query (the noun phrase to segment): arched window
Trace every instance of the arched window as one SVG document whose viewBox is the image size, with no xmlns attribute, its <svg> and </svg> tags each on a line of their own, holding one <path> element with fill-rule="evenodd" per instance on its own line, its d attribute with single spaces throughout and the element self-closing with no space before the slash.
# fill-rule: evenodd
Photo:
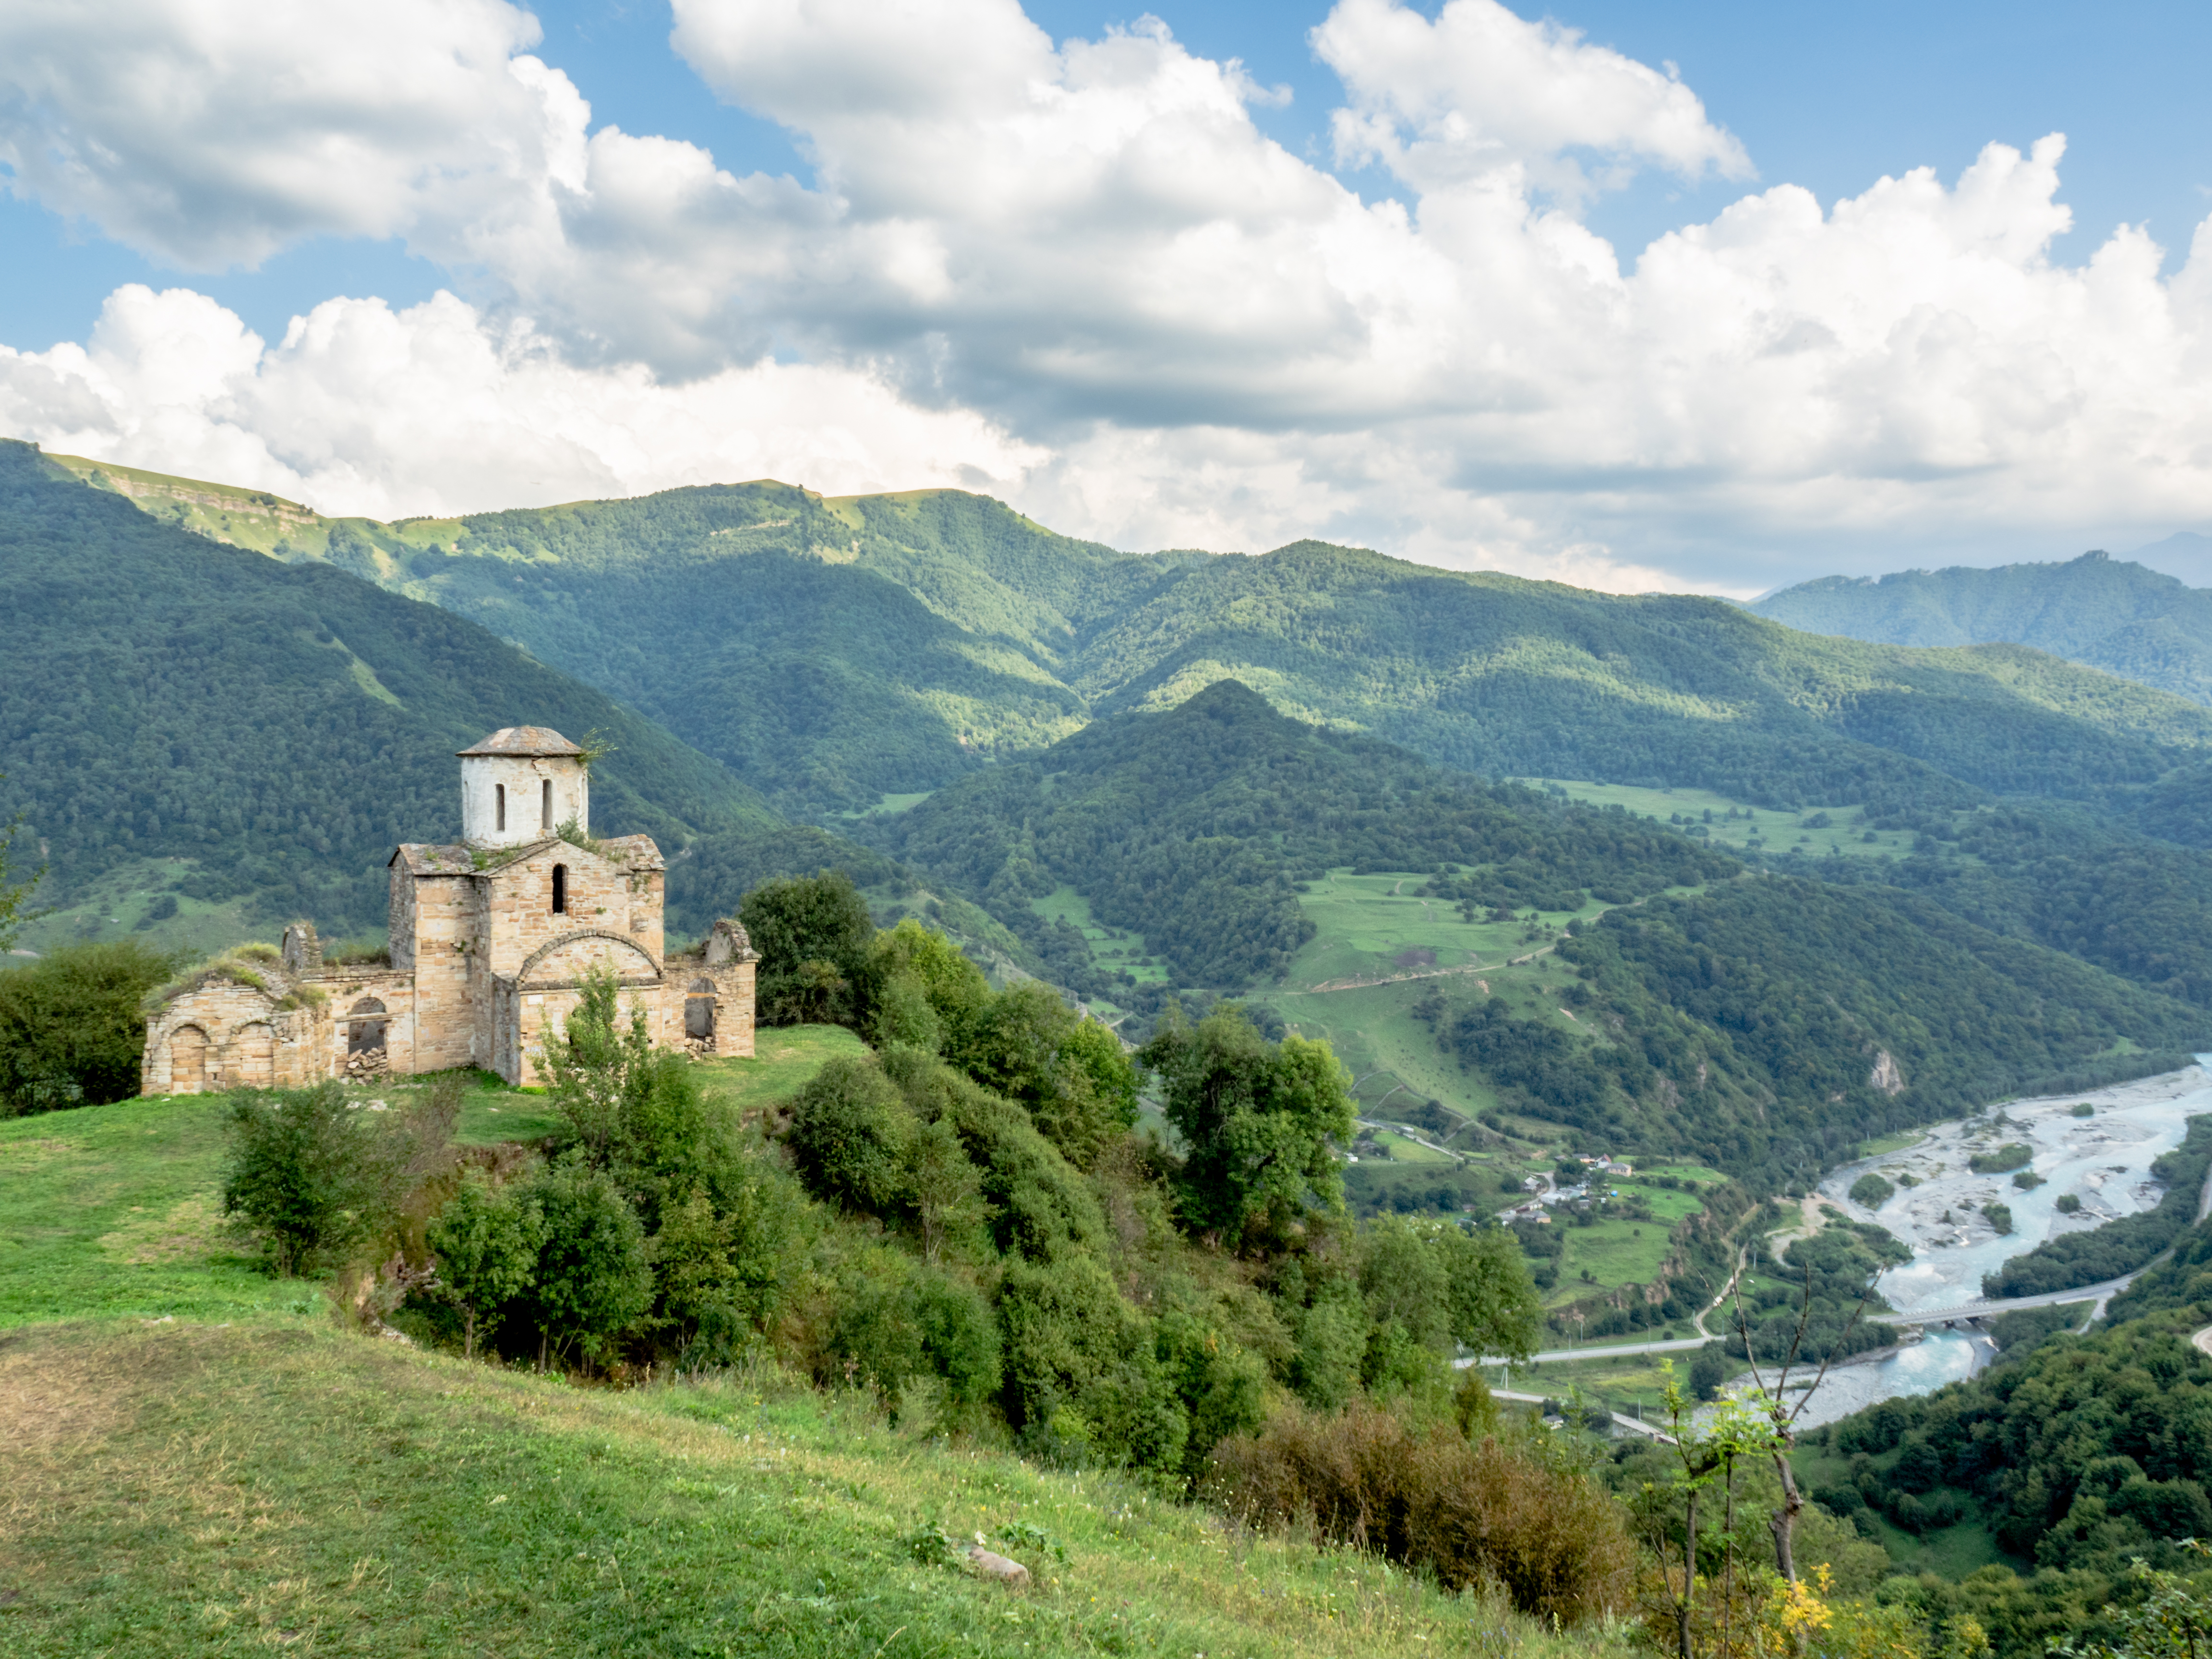
<svg viewBox="0 0 2212 1659">
<path fill-rule="evenodd" d="M 712 980 L 702 976 L 692 981 L 688 988 L 685 1001 L 685 1031 L 688 1037 L 711 1039 L 714 1034 L 714 985 Z"/>
<path fill-rule="evenodd" d="M 556 864 L 552 870 L 551 908 L 554 914 L 565 914 L 567 910 L 567 872 L 565 865 Z"/>
<path fill-rule="evenodd" d="M 553 786 L 550 779 L 543 781 L 541 797 L 541 827 L 544 831 L 550 832 L 554 829 L 553 807 Z"/>
<path fill-rule="evenodd" d="M 380 1000 L 373 997 L 362 997 L 349 1010 L 348 1050 L 349 1054 L 378 1051 L 386 1048 L 386 1007 Z"/>
<path fill-rule="evenodd" d="M 506 819 L 507 812 L 506 793 L 504 785 L 495 785 L 495 831 L 503 833 L 507 827 Z"/>
</svg>

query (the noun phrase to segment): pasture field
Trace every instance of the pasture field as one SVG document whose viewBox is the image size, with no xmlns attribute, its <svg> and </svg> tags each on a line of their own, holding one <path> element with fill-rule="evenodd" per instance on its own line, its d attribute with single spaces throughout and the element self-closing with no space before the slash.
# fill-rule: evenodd
<svg viewBox="0 0 2212 1659">
<path fill-rule="evenodd" d="M 1677 817 L 1705 826 L 1710 843 L 1736 853 L 1753 849 L 1777 854 L 1796 849 L 1810 857 L 1905 858 L 1911 850 L 1913 835 L 1904 831 L 1869 831 L 1857 807 L 1806 808 L 1798 813 L 1759 807 L 1706 790 L 1688 787 L 1658 789 L 1577 781 L 1530 778 L 1518 781 L 1540 789 L 1558 789 L 1574 799 L 1597 805 L 1620 805 L 1634 815 L 1670 823 Z"/>
<path fill-rule="evenodd" d="M 1605 1218 L 1589 1225 L 1553 1224 L 1566 1244 L 1557 1285 L 1543 1297 L 1547 1308 L 1582 1300 L 1598 1291 L 1650 1282 L 1657 1277 L 1668 1253 L 1668 1233 L 1674 1220 L 1701 1207 L 1695 1200 L 1677 1193 L 1653 1193 L 1655 1213 L 1665 1215 L 1655 1200 L 1662 1197 L 1674 1200 L 1679 1213 L 1653 1222 Z"/>
<path fill-rule="evenodd" d="M 1520 1017 L 1542 1018 L 1565 1030 L 1577 1029 L 1552 994 L 1563 975 L 1547 958 L 1571 915 L 1547 915 L 1536 921 L 1465 923 L 1451 904 L 1413 896 L 1428 878 L 1419 873 L 1353 874 L 1341 868 L 1308 885 L 1299 904 L 1316 929 L 1279 985 L 1253 993 L 1250 1000 L 1272 1006 L 1300 1035 L 1326 1040 L 1354 1073 L 1362 1115 L 1381 1115 L 1431 1099 L 1466 1118 L 1499 1103 L 1492 1090 L 1462 1072 L 1410 1010 L 1430 988 L 1441 987 L 1448 995 L 1479 993 L 1500 997 Z M 1593 904 L 1581 915 L 1599 915 L 1604 907 Z"/>
<path fill-rule="evenodd" d="M 1070 886 L 1062 886 L 1049 895 L 1030 901 L 1031 908 L 1048 920 L 1064 920 L 1081 932 L 1094 961 L 1107 972 L 1126 970 L 1140 983 L 1164 984 L 1170 979 L 1167 968 L 1144 961 L 1151 954 L 1143 934 L 1108 927 L 1093 918 L 1088 901 Z"/>
<path fill-rule="evenodd" d="M 1299 899 L 1302 911 L 1317 927 L 1316 936 L 1296 954 L 1284 983 L 1302 989 L 1329 989 L 1446 972 L 1505 968 L 1511 961 L 1549 946 L 1572 918 L 1596 916 L 1607 907 L 1595 902 L 1577 912 L 1546 912 L 1534 921 L 1467 922 L 1448 901 L 1414 896 L 1430 878 L 1419 872 L 1357 874 L 1343 867 L 1307 884 Z"/>
<path fill-rule="evenodd" d="M 1304 1036 L 1325 1037 L 1359 1078 L 1362 1110 L 1379 1111 L 1389 1092 L 1401 1089 L 1468 1116 L 1499 1103 L 1492 1091 L 1462 1073 L 1409 1010 L 1432 987 L 1462 997 L 1471 993 L 1499 998 L 1516 1018 L 1538 1019 L 1581 1036 L 1589 1034 L 1561 1005 L 1560 989 L 1573 975 L 1550 959 L 1552 947 L 1571 920 L 1595 917 L 1609 907 L 1595 902 L 1581 909 L 1501 922 L 1462 921 L 1455 906 L 1413 896 L 1428 878 L 1418 873 L 1353 874 L 1341 868 L 1308 885 L 1299 902 L 1317 933 L 1296 955 L 1280 984 L 1251 995 L 1275 1008 Z M 1535 1138 L 1550 1140 L 1571 1131 L 1528 1120 Z"/>
<path fill-rule="evenodd" d="M 1396 1163 L 1456 1167 L 1460 1160 L 1443 1152 L 1404 1135 L 1386 1130 L 1373 1132 L 1373 1139 Z"/>
<path fill-rule="evenodd" d="M 35 914 L 22 926 L 14 943 L 16 949 L 42 955 L 64 945 L 136 938 L 158 950 L 209 957 L 254 937 L 242 897 L 213 904 L 175 892 L 173 884 L 194 872 L 194 860 L 162 858 L 127 860 L 106 871 L 74 894 L 68 905 L 40 909 L 39 893 L 32 895 Z"/>
<path fill-rule="evenodd" d="M 1694 1349 L 1672 1353 L 1553 1363 L 1511 1368 L 1510 1387 L 1511 1390 L 1565 1399 L 1572 1389 L 1579 1389 L 1585 1399 L 1617 1412 L 1656 1422 L 1663 1419 L 1664 1361 L 1673 1360 L 1677 1383 L 1686 1391 L 1688 1363 L 1697 1358 Z M 1590 1346 L 1696 1336 L 1687 1321 L 1676 1326 L 1638 1333 L 1633 1337 L 1592 1338 Z M 1498 1367 L 1485 1367 L 1486 1381 L 1497 1387 Z"/>
<path fill-rule="evenodd" d="M 1492 1090 L 1466 1074 L 1439 1048 L 1431 1030 L 1409 1012 L 1426 988 L 1418 983 L 1398 983 L 1330 992 L 1305 992 L 1279 988 L 1254 996 L 1276 1010 L 1293 1031 L 1309 1039 L 1326 1041 L 1352 1073 L 1361 1115 L 1384 1115 L 1434 1099 L 1465 1119 L 1497 1102 Z M 1454 1151 L 1471 1139 L 1463 1135 L 1450 1140 Z"/>
</svg>

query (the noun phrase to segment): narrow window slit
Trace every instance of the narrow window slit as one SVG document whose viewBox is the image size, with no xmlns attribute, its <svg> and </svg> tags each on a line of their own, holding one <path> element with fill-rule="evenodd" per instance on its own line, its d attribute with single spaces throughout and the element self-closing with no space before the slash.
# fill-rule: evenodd
<svg viewBox="0 0 2212 1659">
<path fill-rule="evenodd" d="M 567 913 L 566 865 L 556 864 L 552 870 L 552 893 L 551 909 L 556 915 Z"/>
</svg>

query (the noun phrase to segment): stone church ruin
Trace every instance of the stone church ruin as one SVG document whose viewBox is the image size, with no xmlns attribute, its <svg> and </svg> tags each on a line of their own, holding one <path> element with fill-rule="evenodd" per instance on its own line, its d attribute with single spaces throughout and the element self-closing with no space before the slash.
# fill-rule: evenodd
<svg viewBox="0 0 2212 1659">
<path fill-rule="evenodd" d="M 703 1056 L 753 1054 L 756 955 L 738 923 L 719 921 L 698 955 L 670 960 L 663 953 L 664 861 L 653 840 L 641 834 L 599 842 L 589 836 L 589 771 L 584 750 L 548 727 L 502 728 L 460 752 L 464 839 L 455 845 L 402 844 L 390 860 L 389 964 L 326 963 L 312 923 L 294 922 L 280 947 L 249 945 L 223 954 L 167 988 L 148 1024 L 141 1092 L 153 1095 L 271 1087 L 479 1066 L 520 1086 L 538 1084 L 544 1043 L 576 1006 L 586 972 L 611 970 L 619 981 L 623 1016 L 641 1009 L 654 1044 Z"/>
</svg>

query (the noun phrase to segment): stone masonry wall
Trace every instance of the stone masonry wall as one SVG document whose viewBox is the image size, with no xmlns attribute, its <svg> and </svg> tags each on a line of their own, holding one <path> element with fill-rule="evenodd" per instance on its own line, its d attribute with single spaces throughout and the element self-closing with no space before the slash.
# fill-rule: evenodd
<svg viewBox="0 0 2212 1659">
<path fill-rule="evenodd" d="M 514 1047 L 501 1056 L 514 1067 L 511 1073 L 502 1065 L 501 1073 L 519 1086 L 538 1086 L 544 1082 L 541 1071 L 546 1036 L 559 1032 L 580 1000 L 580 990 L 572 985 L 528 991 L 502 981 L 496 1000 L 514 1011 L 514 1020 L 501 1022 L 504 1030 L 514 1034 Z M 618 1018 L 627 1024 L 634 1009 L 643 1009 L 653 1046 L 681 1048 L 682 1012 L 679 1000 L 672 1031 L 668 1017 L 665 988 L 658 986 L 625 987 L 620 994 Z"/>
<path fill-rule="evenodd" d="M 754 960 L 731 960 L 710 966 L 696 956 L 671 959 L 665 965 L 667 990 L 665 994 L 674 1038 L 671 1045 L 684 1047 L 700 1057 L 753 1057 L 755 1054 L 755 980 L 757 965 Z M 692 1038 L 684 1019 L 694 986 L 703 981 L 710 985 L 714 1005 L 714 1033 L 710 1039 Z"/>
<path fill-rule="evenodd" d="M 392 1051 L 393 1068 L 422 1073 L 476 1063 L 471 975 L 478 954 L 476 878 L 466 876 L 407 876 L 412 892 L 407 910 L 411 924 L 412 1006 L 407 1047 Z M 392 943 L 393 969 L 401 969 L 401 942 L 396 927 Z"/>
<path fill-rule="evenodd" d="M 530 955 L 559 938 L 584 930 L 600 929 L 630 938 L 658 964 L 661 956 L 659 873 L 634 875 L 622 866 L 564 842 L 555 842 L 477 878 L 488 890 L 485 919 L 487 967 L 492 974 L 517 975 Z M 556 914 L 551 908 L 554 866 L 565 867 L 566 910 Z"/>
<path fill-rule="evenodd" d="M 471 756 L 462 759 L 463 833 L 469 841 L 487 846 L 526 845 L 572 820 L 586 829 L 589 823 L 589 775 L 573 758 L 553 757 Z M 505 789 L 505 825 L 501 828 L 497 791 Z M 551 784 L 550 810 L 544 805 L 544 785 Z"/>
<path fill-rule="evenodd" d="M 142 1063 L 142 1094 L 214 1092 L 237 1086 L 297 1088 L 328 1078 L 328 1005 L 323 1004 L 280 1010 L 270 993 L 249 985 L 217 981 L 175 999 L 148 1022 L 148 1041 Z M 179 1076 L 175 1068 L 181 1051 L 198 1048 L 201 1067 L 198 1079 Z"/>
<path fill-rule="evenodd" d="M 327 1066 L 330 1075 L 343 1077 L 348 1073 L 351 1029 L 356 1004 L 367 999 L 382 1002 L 386 1012 L 373 1017 L 386 1024 L 383 1066 L 370 1068 L 403 1073 L 437 1068 L 416 1066 L 416 975 L 396 969 L 363 969 L 332 968 L 319 983 L 330 997 Z"/>
</svg>

